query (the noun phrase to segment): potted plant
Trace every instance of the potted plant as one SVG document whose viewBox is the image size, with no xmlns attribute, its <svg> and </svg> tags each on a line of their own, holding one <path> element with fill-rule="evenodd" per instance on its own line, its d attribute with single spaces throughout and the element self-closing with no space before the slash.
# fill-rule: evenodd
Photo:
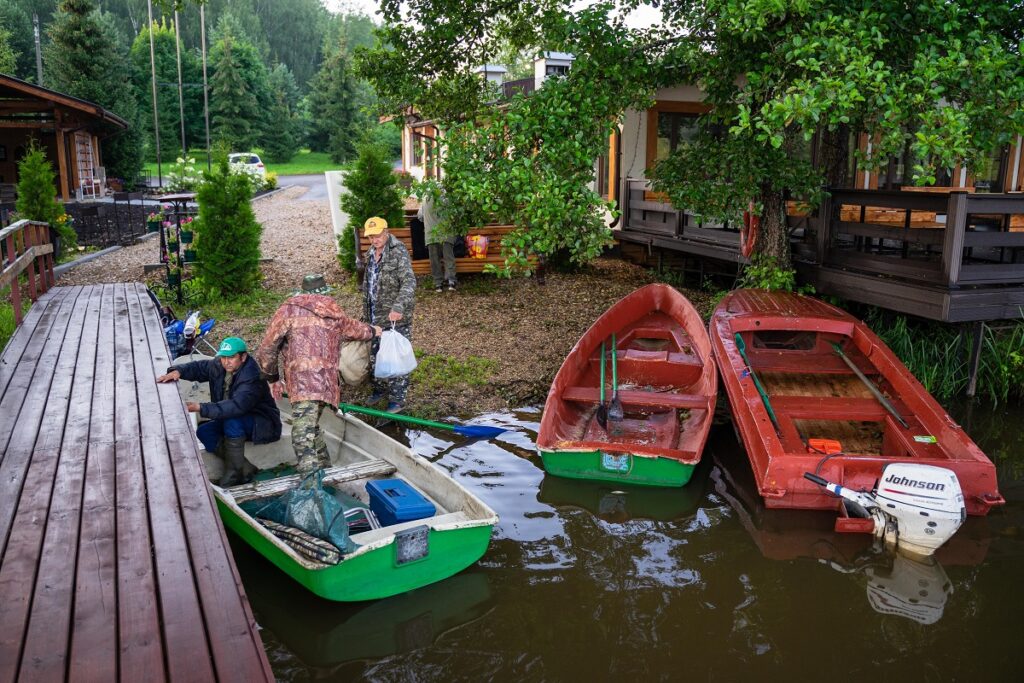
<svg viewBox="0 0 1024 683">
<path fill-rule="evenodd" d="M 146 224 L 147 222 L 147 232 L 154 233 L 160 230 L 161 224 L 164 219 L 164 214 L 161 212 L 151 212 L 147 217 Z"/>
<path fill-rule="evenodd" d="M 193 221 L 193 217 L 189 216 L 182 220 L 180 231 L 180 239 L 182 243 L 188 244 L 194 241 Z"/>
<path fill-rule="evenodd" d="M 171 254 L 168 261 L 168 269 L 167 282 L 168 286 L 178 286 L 181 282 L 181 268 L 180 263 L 177 257 Z"/>
<path fill-rule="evenodd" d="M 183 257 L 185 262 L 195 262 L 197 259 L 196 249 L 192 248 L 185 248 Z"/>
</svg>

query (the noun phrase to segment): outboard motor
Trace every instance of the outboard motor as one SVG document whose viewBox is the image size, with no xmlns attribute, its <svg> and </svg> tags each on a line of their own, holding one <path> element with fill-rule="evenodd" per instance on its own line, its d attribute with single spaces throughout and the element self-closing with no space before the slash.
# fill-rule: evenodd
<svg viewBox="0 0 1024 683">
<path fill-rule="evenodd" d="M 967 516 L 962 491 L 955 473 L 948 469 L 934 466 L 900 462 L 886 465 L 874 490 L 870 492 L 853 491 L 811 473 L 805 473 L 804 477 L 844 499 L 855 515 L 874 519 L 874 535 L 889 545 L 920 556 L 930 556 L 958 530 Z"/>
</svg>

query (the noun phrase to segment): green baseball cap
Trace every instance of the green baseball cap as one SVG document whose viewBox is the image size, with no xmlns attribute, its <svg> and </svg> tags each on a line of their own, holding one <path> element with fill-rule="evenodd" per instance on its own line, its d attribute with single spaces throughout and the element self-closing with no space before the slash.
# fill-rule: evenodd
<svg viewBox="0 0 1024 683">
<path fill-rule="evenodd" d="M 243 352 L 247 352 L 247 347 L 245 341 L 237 337 L 228 337 L 223 340 L 216 354 L 218 356 L 230 357 Z"/>
</svg>

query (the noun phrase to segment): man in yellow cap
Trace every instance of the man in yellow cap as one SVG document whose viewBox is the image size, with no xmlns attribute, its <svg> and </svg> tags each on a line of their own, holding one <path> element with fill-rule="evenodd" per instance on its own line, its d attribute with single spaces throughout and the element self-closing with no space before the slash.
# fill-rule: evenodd
<svg viewBox="0 0 1024 683">
<path fill-rule="evenodd" d="M 364 320 L 370 324 L 397 331 L 411 341 L 411 334 L 416 282 L 409 253 L 405 246 L 389 232 L 386 220 L 381 217 L 371 217 L 364 223 L 364 235 L 368 237 L 371 244 L 363 261 L 366 265 L 363 281 L 364 305 Z M 368 401 L 371 405 L 388 398 L 388 412 L 400 412 L 404 406 L 409 379 L 407 375 L 387 380 L 375 380 L 373 393 Z M 379 347 L 380 336 L 373 339 L 372 352 L 375 359 Z"/>
</svg>

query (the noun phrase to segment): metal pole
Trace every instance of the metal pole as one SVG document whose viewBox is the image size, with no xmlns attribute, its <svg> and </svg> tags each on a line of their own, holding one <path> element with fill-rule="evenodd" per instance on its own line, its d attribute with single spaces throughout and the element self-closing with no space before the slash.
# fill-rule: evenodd
<svg viewBox="0 0 1024 683">
<path fill-rule="evenodd" d="M 181 65 L 180 40 L 179 27 L 179 16 L 178 9 L 174 11 L 174 19 L 177 65 L 178 84 L 179 106 L 181 125 L 181 136 L 182 156 L 186 157 L 187 153 L 183 99 L 182 72 Z"/>
<path fill-rule="evenodd" d="M 149 25 L 148 26 L 150 46 L 151 68 L 152 97 L 153 105 L 154 129 L 155 148 L 157 160 L 158 172 L 158 186 L 162 188 L 162 171 L 157 97 L 154 38 L 153 33 L 154 28 L 152 6 L 152 0 L 147 0 Z"/>
<path fill-rule="evenodd" d="M 42 87 L 44 85 L 42 64 L 41 52 L 40 33 L 38 14 L 34 13 L 33 14 L 34 39 L 37 77 L 38 85 Z"/>
<path fill-rule="evenodd" d="M 200 8 L 201 38 L 201 51 L 202 57 L 203 79 L 204 109 L 205 129 L 208 170 L 212 170 L 212 164 L 210 142 L 209 108 L 208 99 L 207 62 L 205 30 L 205 5 L 201 3 Z"/>
</svg>

